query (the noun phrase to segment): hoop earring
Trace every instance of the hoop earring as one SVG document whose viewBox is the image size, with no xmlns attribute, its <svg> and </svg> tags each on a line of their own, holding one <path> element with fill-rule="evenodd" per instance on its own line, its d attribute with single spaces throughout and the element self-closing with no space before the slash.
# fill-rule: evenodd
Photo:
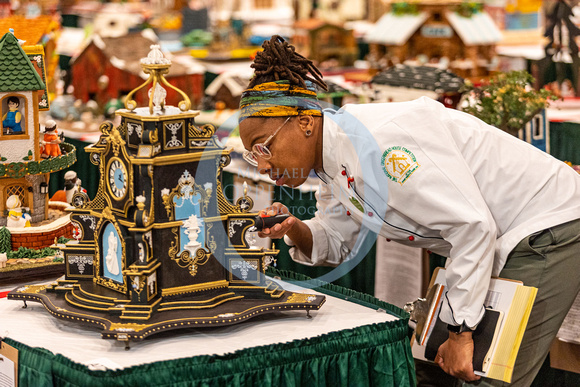
<svg viewBox="0 0 580 387">
<path fill-rule="evenodd" d="M 309 129 L 305 131 L 305 135 L 309 137 L 310 136 L 312 135 L 312 130 Z"/>
</svg>

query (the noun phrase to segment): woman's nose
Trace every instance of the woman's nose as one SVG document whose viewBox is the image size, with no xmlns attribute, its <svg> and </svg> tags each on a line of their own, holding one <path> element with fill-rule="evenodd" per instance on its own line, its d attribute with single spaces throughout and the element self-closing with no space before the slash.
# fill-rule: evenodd
<svg viewBox="0 0 580 387">
<path fill-rule="evenodd" d="M 268 174 L 268 172 L 271 168 L 271 164 L 266 160 L 260 157 L 257 157 L 258 164 L 257 168 L 259 173 L 262 174 Z"/>
</svg>

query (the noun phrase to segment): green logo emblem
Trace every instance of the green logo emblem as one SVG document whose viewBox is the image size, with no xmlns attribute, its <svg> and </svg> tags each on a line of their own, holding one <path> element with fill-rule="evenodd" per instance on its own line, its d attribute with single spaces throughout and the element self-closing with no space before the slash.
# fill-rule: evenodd
<svg viewBox="0 0 580 387">
<path fill-rule="evenodd" d="M 412 152 L 404 147 L 400 146 L 393 146 L 384 152 L 381 160 L 381 164 L 385 173 L 389 179 L 397 182 L 402 185 L 420 166 L 417 162 L 416 158 Z"/>
</svg>

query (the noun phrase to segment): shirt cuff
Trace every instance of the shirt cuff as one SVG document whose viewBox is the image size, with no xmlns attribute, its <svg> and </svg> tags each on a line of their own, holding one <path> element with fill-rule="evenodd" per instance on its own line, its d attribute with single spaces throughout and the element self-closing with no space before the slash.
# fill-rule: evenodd
<svg viewBox="0 0 580 387">
<path fill-rule="evenodd" d="M 312 249 L 312 253 L 310 258 L 303 254 L 299 249 L 295 247 L 295 243 L 286 235 L 284 236 L 284 240 L 287 245 L 291 247 L 289 252 L 293 261 L 309 266 L 319 266 L 325 264 L 328 258 L 328 239 L 323 227 L 312 220 L 309 220 L 304 222 L 309 228 L 312 234 L 313 244 Z"/>
<path fill-rule="evenodd" d="M 444 323 L 451 325 L 460 325 L 465 324 L 469 329 L 475 330 L 483 318 L 485 313 L 485 309 L 482 305 L 477 315 L 473 316 L 466 315 L 465 313 L 460 313 L 464 316 L 457 316 L 457 314 L 454 314 L 452 309 L 447 298 L 447 294 L 445 294 L 445 297 L 442 303 L 440 312 L 439 317 Z"/>
</svg>

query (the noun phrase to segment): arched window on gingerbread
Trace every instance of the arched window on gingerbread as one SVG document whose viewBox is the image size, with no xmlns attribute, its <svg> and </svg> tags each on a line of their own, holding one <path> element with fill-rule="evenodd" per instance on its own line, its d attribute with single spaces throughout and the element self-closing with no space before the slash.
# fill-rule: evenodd
<svg viewBox="0 0 580 387">
<path fill-rule="evenodd" d="M 2 129 L 1 136 L 9 136 L 26 135 L 26 100 L 24 97 L 16 95 L 8 95 L 3 98 L 1 102 L 2 114 L 1 125 Z"/>
<path fill-rule="evenodd" d="M 26 187 L 23 186 L 18 184 L 12 184 L 14 185 L 7 186 L 5 189 L 5 193 L 4 197 L 7 198 L 14 195 L 18 196 L 20 202 L 20 206 L 25 207 L 27 207 L 27 202 Z"/>
<path fill-rule="evenodd" d="M 26 187 L 18 184 L 14 184 L 6 187 L 4 192 L 5 196 L 5 205 L 4 212 L 7 217 L 7 221 L 6 225 L 9 227 L 29 227 L 31 217 L 29 213 L 29 209 L 27 206 L 27 202 Z"/>
</svg>

